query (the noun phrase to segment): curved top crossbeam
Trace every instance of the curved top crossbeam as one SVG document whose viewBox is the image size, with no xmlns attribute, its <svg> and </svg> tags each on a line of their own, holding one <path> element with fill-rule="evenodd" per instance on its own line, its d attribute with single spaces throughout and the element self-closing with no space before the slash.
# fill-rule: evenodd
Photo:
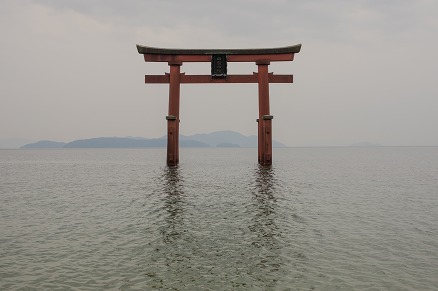
<svg viewBox="0 0 438 291">
<path fill-rule="evenodd" d="M 301 44 L 290 46 L 275 48 L 268 48 L 246 49 L 187 49 L 165 48 L 160 48 L 138 45 L 137 43 L 137 49 L 139 54 L 148 54 L 171 55 L 204 55 L 219 54 L 234 55 L 232 54 L 241 55 L 253 55 L 276 54 L 282 54 L 299 53 L 301 49 Z"/>
</svg>

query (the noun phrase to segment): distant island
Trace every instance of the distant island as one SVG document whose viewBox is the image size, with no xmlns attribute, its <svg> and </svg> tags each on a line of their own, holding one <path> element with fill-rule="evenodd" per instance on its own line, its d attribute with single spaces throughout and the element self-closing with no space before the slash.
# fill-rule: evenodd
<svg viewBox="0 0 438 291">
<path fill-rule="evenodd" d="M 44 140 L 23 145 L 21 149 L 76 148 L 159 148 L 166 147 L 167 143 L 167 136 L 151 139 L 145 138 L 123 137 L 102 137 L 86 139 L 76 140 L 67 143 L 63 142 L 52 141 Z M 210 133 L 204 134 L 199 134 L 188 136 L 180 135 L 180 147 L 195 147 L 199 148 L 212 147 L 230 148 L 237 147 L 257 147 L 257 135 L 245 136 L 237 132 L 231 131 L 218 131 Z M 285 147 L 287 146 L 277 141 L 273 140 L 273 147 Z"/>
</svg>

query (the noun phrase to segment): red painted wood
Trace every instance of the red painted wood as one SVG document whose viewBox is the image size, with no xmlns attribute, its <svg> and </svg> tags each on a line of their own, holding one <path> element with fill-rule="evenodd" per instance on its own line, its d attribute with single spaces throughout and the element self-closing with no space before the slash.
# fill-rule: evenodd
<svg viewBox="0 0 438 291">
<path fill-rule="evenodd" d="M 224 78 L 212 78 L 211 75 L 186 75 L 183 73 L 180 80 L 181 84 L 186 84 L 193 83 L 191 84 L 202 83 L 258 83 L 258 73 L 254 73 L 253 75 L 228 75 L 226 79 Z M 169 73 L 164 75 L 145 75 L 145 83 L 154 84 L 166 84 L 170 82 Z M 293 83 L 293 75 L 274 75 L 273 73 L 269 73 L 268 78 L 269 83 Z"/>
<path fill-rule="evenodd" d="M 170 75 L 168 74 L 164 74 L 166 75 L 145 75 L 145 83 L 156 84 L 166 84 L 170 83 Z"/>
<path fill-rule="evenodd" d="M 225 78 L 212 78 L 211 75 L 182 75 L 181 78 L 181 82 L 184 83 L 257 83 L 257 77 L 253 75 L 229 75 Z"/>
<path fill-rule="evenodd" d="M 211 62 L 211 55 L 178 55 L 144 54 L 144 58 L 145 62 L 180 62 L 178 63 L 187 62 Z M 277 54 L 255 55 L 227 55 L 227 62 L 256 62 L 265 60 L 268 61 L 293 61 L 294 57 L 294 53 L 287 53 L 285 54 Z"/>
<path fill-rule="evenodd" d="M 271 165 L 272 163 L 272 120 L 270 119 L 268 120 L 264 120 L 263 125 L 264 145 L 263 144 L 264 150 L 264 155 L 262 161 L 262 165 Z"/>
<path fill-rule="evenodd" d="M 268 79 L 270 84 L 271 83 L 293 83 L 293 75 L 279 75 L 269 74 Z"/>
<path fill-rule="evenodd" d="M 211 55 L 166 55 L 148 54 L 144 54 L 144 58 L 145 62 L 211 62 Z"/>
<path fill-rule="evenodd" d="M 294 53 L 290 53 L 286 54 L 280 54 L 260 55 L 227 55 L 227 61 L 230 62 L 255 62 L 263 60 L 272 61 L 293 61 L 294 57 Z"/>
<path fill-rule="evenodd" d="M 168 132 L 167 155 L 167 165 L 172 166 L 179 164 L 179 120 L 180 98 L 180 65 L 170 65 L 169 86 L 169 104 L 168 115 L 177 117 L 174 119 L 168 119 Z"/>
<path fill-rule="evenodd" d="M 269 81 L 268 64 L 264 62 L 258 64 L 258 80 L 259 102 L 259 121 L 258 125 L 259 127 L 258 131 L 259 133 L 258 140 L 259 162 L 262 165 L 272 165 L 272 136 L 270 133 L 270 120 L 266 120 L 262 117 L 265 115 L 270 115 L 269 100 Z"/>
</svg>

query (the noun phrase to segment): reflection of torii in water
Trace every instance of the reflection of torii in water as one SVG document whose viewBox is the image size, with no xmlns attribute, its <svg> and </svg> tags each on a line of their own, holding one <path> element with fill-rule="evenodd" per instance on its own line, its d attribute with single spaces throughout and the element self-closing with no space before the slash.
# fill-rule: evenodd
<svg viewBox="0 0 438 291">
<path fill-rule="evenodd" d="M 276 193 L 276 185 L 278 182 L 275 177 L 275 173 L 273 167 L 264 167 L 259 165 L 255 170 L 254 175 L 254 181 L 251 185 L 255 188 L 251 189 L 253 202 L 247 206 L 247 211 L 252 218 L 248 227 L 251 232 L 251 245 L 252 250 L 247 252 L 252 254 L 251 262 L 253 273 L 251 276 L 262 286 L 274 289 L 278 289 L 276 278 L 283 277 L 285 261 L 281 254 L 282 244 L 279 242 L 282 235 L 281 230 L 277 224 L 279 219 L 278 208 Z"/>
<path fill-rule="evenodd" d="M 303 249 L 304 244 L 300 244 L 301 240 L 306 240 L 305 236 L 290 237 L 291 233 L 283 228 L 295 227 L 288 219 L 296 220 L 301 219 L 295 212 L 291 212 L 285 209 L 284 196 L 290 195 L 286 189 L 282 188 L 282 181 L 276 177 L 277 175 L 274 167 L 264 167 L 259 165 L 254 174 L 255 179 L 254 187 L 252 190 L 253 202 L 249 207 L 248 212 L 253 214 L 253 218 L 249 227 L 250 231 L 254 234 L 251 245 L 257 250 L 253 253 L 260 253 L 254 259 L 254 263 L 259 271 L 256 277 L 261 283 L 261 285 L 274 289 L 281 289 L 282 284 L 278 278 L 286 278 L 291 275 L 291 270 L 289 266 L 293 265 L 298 277 L 303 273 L 307 273 L 307 258 Z M 298 224 L 304 224 L 301 220 Z"/>
<path fill-rule="evenodd" d="M 258 133 L 258 162 L 262 165 L 272 165 L 272 121 L 273 117 L 270 113 L 269 104 L 269 83 L 293 83 L 293 75 L 276 75 L 268 72 L 268 67 L 271 61 L 293 61 L 295 53 L 299 53 L 302 45 L 298 45 L 278 48 L 252 49 L 173 49 L 157 48 L 137 45 L 138 52 L 144 55 L 145 62 L 167 62 L 170 67 L 170 72 L 163 75 L 145 75 L 145 83 L 169 83 L 169 112 L 166 118 L 168 122 L 167 165 L 172 166 L 179 164 L 179 132 L 180 84 L 189 83 L 258 83 L 259 98 Z M 227 75 L 227 62 L 255 62 L 258 67 L 258 72 L 251 75 Z M 187 75 L 179 71 L 183 62 L 211 62 L 211 75 Z"/>
<path fill-rule="evenodd" d="M 183 194 L 183 190 L 182 183 L 178 167 L 165 168 L 163 173 L 164 179 L 164 191 L 165 195 L 164 200 L 164 207 L 167 213 L 166 222 L 166 227 L 162 231 L 164 242 L 168 243 L 173 241 L 177 239 L 181 234 L 181 229 L 183 225 L 184 200 L 182 196 Z"/>
<path fill-rule="evenodd" d="M 278 232 L 278 228 L 275 222 L 277 207 L 277 197 L 274 195 L 275 191 L 275 174 L 273 169 L 259 166 L 255 173 L 255 188 L 253 191 L 254 207 L 253 211 L 254 215 L 253 224 L 250 228 L 253 232 L 257 233 L 258 239 L 259 239 L 258 244 L 266 246 L 274 243 L 274 238 Z"/>
</svg>

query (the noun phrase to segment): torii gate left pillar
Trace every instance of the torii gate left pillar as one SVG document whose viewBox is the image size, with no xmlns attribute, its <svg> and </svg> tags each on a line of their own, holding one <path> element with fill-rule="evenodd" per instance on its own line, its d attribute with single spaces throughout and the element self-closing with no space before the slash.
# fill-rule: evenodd
<svg viewBox="0 0 438 291">
<path fill-rule="evenodd" d="M 293 75 L 276 75 L 268 72 L 268 67 L 271 61 L 292 61 L 295 53 L 300 51 L 301 45 L 280 48 L 215 50 L 166 49 L 141 46 L 137 45 L 138 52 L 144 55 L 145 62 L 168 62 L 171 72 L 164 75 L 145 75 L 145 83 L 169 83 L 169 109 L 166 118 L 168 123 L 167 158 L 167 165 L 172 166 L 179 164 L 179 132 L 180 84 L 185 83 L 258 83 L 259 98 L 258 133 L 258 162 L 262 165 L 272 165 L 272 118 L 269 107 L 269 83 L 293 83 Z M 254 62 L 258 67 L 258 72 L 251 75 L 227 75 L 227 62 Z M 211 62 L 211 75 L 186 75 L 179 70 L 184 62 Z"/>
<path fill-rule="evenodd" d="M 169 82 L 169 101 L 168 116 L 166 116 L 167 121 L 168 125 L 168 129 L 167 154 L 167 165 L 177 165 L 179 162 L 179 126 L 180 118 L 179 120 L 180 102 L 180 68 L 182 64 L 181 62 L 169 62 L 170 69 Z"/>
</svg>

